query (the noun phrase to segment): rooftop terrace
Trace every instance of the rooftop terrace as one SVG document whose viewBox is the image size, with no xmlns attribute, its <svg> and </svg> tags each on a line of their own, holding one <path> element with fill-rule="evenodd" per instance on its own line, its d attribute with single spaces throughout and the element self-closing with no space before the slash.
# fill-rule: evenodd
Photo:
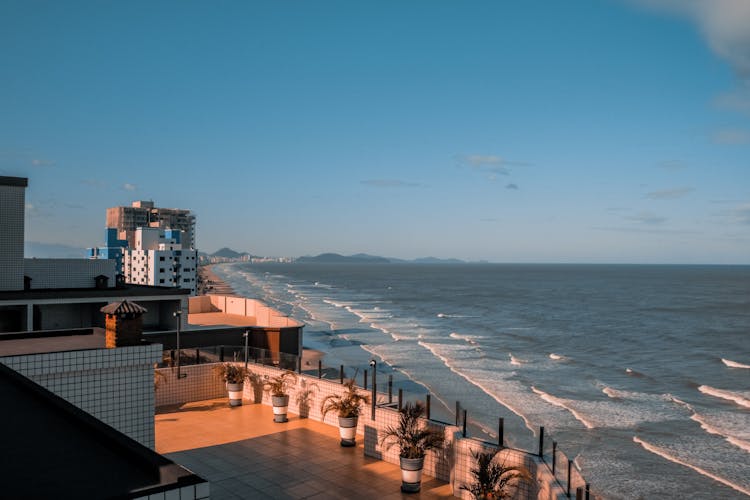
<svg viewBox="0 0 750 500">
<path fill-rule="evenodd" d="M 262 498 L 295 499 L 304 498 L 325 499 L 348 498 L 374 499 L 421 498 L 453 498 L 451 485 L 427 476 L 423 478 L 421 494 L 405 495 L 400 492 L 400 470 L 397 465 L 365 456 L 361 435 L 355 448 L 341 448 L 337 427 L 289 413 L 289 423 L 274 424 L 272 408 L 262 404 L 251 404 L 230 408 L 225 397 L 159 408 L 156 417 L 156 450 L 211 482 L 211 499 Z"/>
</svg>

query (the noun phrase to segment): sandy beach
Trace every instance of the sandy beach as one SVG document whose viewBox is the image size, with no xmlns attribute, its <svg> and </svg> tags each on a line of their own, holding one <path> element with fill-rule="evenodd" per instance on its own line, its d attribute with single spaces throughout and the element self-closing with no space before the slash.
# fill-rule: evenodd
<svg viewBox="0 0 750 500">
<path fill-rule="evenodd" d="M 212 264 L 198 267 L 198 272 L 201 278 L 201 280 L 205 285 L 203 288 L 203 294 L 231 295 L 235 295 L 234 290 L 225 282 L 214 273 L 212 269 Z"/>
</svg>

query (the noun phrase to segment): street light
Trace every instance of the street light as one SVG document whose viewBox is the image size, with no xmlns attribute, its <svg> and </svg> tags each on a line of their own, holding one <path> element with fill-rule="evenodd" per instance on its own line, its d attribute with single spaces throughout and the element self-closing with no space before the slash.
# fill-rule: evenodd
<svg viewBox="0 0 750 500">
<path fill-rule="evenodd" d="M 249 334 L 249 330 L 245 330 L 244 334 L 243 335 L 245 342 L 245 371 L 247 371 L 248 365 L 248 352 Z"/>
<path fill-rule="evenodd" d="M 180 360 L 181 356 L 180 341 L 180 333 L 181 321 L 182 309 L 178 308 L 173 314 L 176 319 L 176 337 L 177 359 L 176 363 L 177 369 L 177 379 L 183 378 L 187 376 L 187 373 L 183 376 L 180 371 Z"/>
</svg>

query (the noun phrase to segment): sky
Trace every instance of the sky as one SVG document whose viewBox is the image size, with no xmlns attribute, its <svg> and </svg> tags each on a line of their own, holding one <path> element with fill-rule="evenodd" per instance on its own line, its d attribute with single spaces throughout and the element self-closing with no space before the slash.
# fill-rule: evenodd
<svg viewBox="0 0 750 500">
<path fill-rule="evenodd" d="M 27 176 L 26 240 L 82 247 L 102 245 L 106 208 L 143 199 L 164 207 L 190 208 L 197 216 L 197 247 L 210 253 L 224 246 L 258 255 L 289 256 L 359 252 L 403 258 L 430 256 L 507 262 L 675 263 L 750 264 L 750 0 L 580 0 L 575 2 L 415 0 L 344 1 L 67 1 L 0 0 L 0 175 Z"/>
</svg>

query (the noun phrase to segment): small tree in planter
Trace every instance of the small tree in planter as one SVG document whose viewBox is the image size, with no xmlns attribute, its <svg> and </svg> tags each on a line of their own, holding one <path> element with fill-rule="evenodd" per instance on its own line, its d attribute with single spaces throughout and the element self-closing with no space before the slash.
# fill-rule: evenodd
<svg viewBox="0 0 750 500">
<path fill-rule="evenodd" d="M 524 466 L 505 466 L 505 461 L 498 463 L 494 460 L 499 452 L 471 452 L 476 462 L 476 467 L 470 471 L 474 481 L 471 485 L 462 485 L 460 489 L 469 491 L 475 500 L 498 500 L 512 497 L 520 481 L 532 481 L 531 473 Z"/>
<path fill-rule="evenodd" d="M 340 434 L 341 439 L 340 443 L 342 447 L 351 447 L 356 445 L 356 433 L 358 418 L 361 408 L 362 403 L 368 404 L 371 401 L 369 395 L 361 395 L 355 385 L 355 381 L 353 378 L 346 381 L 344 385 L 345 393 L 338 395 L 330 395 L 323 399 L 321 406 L 321 411 L 323 419 L 330 412 L 335 411 L 338 415 Z"/>
<path fill-rule="evenodd" d="M 264 390 L 271 394 L 274 416 L 274 422 L 281 423 L 288 421 L 287 414 L 289 399 L 287 391 L 291 386 L 296 385 L 297 379 L 296 373 L 286 370 L 279 375 L 275 376 L 265 376 Z"/>
<path fill-rule="evenodd" d="M 387 450 L 398 444 L 400 451 L 400 463 L 402 474 L 401 492 L 420 492 L 422 471 L 424 464 L 424 458 L 427 451 L 442 448 L 444 441 L 444 433 L 428 428 L 421 424 L 420 419 L 424 414 L 425 408 L 421 402 L 414 403 L 408 402 L 399 412 L 399 422 L 397 426 L 390 426 L 385 429 L 380 444 L 385 446 Z"/>
<path fill-rule="evenodd" d="M 230 406 L 238 406 L 242 405 L 242 399 L 244 387 L 244 382 L 248 377 L 251 372 L 243 366 L 230 363 L 222 363 L 214 367 L 214 371 L 225 383 L 228 391 Z"/>
</svg>

